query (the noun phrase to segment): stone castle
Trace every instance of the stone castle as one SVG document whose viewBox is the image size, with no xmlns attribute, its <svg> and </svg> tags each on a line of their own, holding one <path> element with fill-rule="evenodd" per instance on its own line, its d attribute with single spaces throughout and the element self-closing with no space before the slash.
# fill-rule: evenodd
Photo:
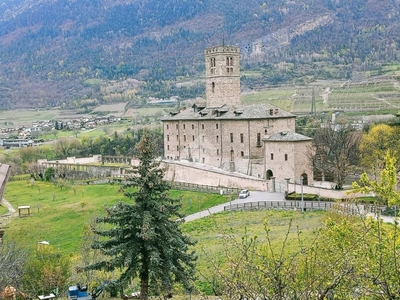
<svg viewBox="0 0 400 300">
<path fill-rule="evenodd" d="M 268 180 L 275 178 L 279 180 L 289 180 L 294 183 L 301 183 L 301 177 L 304 184 L 313 184 L 313 172 L 307 154 L 311 146 L 311 138 L 295 133 L 295 120 L 296 116 L 291 113 L 269 104 L 253 105 L 242 105 L 240 97 L 240 48 L 236 46 L 218 46 L 205 49 L 204 53 L 206 70 L 206 104 L 195 104 L 189 108 L 182 108 L 178 111 L 172 112 L 163 119 L 165 159 L 170 160 L 183 160 L 205 164 L 233 172 L 237 172 Z"/>
</svg>

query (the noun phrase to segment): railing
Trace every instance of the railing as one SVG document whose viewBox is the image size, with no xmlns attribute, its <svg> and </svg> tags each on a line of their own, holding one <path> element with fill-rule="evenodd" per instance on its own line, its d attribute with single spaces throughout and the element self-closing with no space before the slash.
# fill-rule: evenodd
<svg viewBox="0 0 400 300">
<path fill-rule="evenodd" d="M 333 208 L 339 211 L 344 212 L 355 215 L 370 213 L 374 213 L 380 215 L 386 208 L 386 206 L 379 206 L 367 204 L 355 204 L 343 202 L 331 202 L 309 201 L 304 201 L 304 210 L 329 210 Z M 258 202 L 250 202 L 227 205 L 224 206 L 224 211 L 237 210 L 254 210 L 269 209 L 273 209 L 302 210 L 302 201 L 260 201 Z"/>
<path fill-rule="evenodd" d="M 237 195 L 239 193 L 239 189 L 237 188 L 231 188 L 216 186 L 202 185 L 190 183 L 182 182 L 169 182 L 169 185 L 170 183 L 172 189 L 185 190 L 213 193 L 219 193 L 228 194 L 230 195 L 233 194 Z"/>
<path fill-rule="evenodd" d="M 250 202 L 234 204 L 224 206 L 225 211 L 235 210 L 270 209 L 297 209 L 301 210 L 302 206 L 302 201 L 260 201 L 258 202 Z M 337 203 L 333 202 L 324 202 L 308 201 L 304 201 L 304 210 L 328 210 L 332 208 Z"/>
</svg>

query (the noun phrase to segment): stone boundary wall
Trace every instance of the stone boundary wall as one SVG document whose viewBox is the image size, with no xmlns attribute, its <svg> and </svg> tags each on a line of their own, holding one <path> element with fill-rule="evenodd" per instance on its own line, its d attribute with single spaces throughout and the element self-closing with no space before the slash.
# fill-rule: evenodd
<svg viewBox="0 0 400 300">
<path fill-rule="evenodd" d="M 276 178 L 274 187 L 272 180 L 265 180 L 233 172 L 230 172 L 204 165 L 203 164 L 164 160 L 161 165 L 165 168 L 165 175 L 163 179 L 174 182 L 183 182 L 197 184 L 201 185 L 218 186 L 230 188 L 247 189 L 259 191 L 279 192 L 283 193 L 284 192 L 293 193 L 291 192 L 301 193 L 301 185 L 293 183 L 286 183 L 285 180 Z M 303 186 L 303 193 L 308 194 L 315 194 L 325 198 L 338 199 L 346 199 L 351 198 L 355 195 L 349 195 L 347 190 L 335 190 L 330 187 L 322 186 Z M 362 196 L 358 194 L 354 196 Z"/>
<path fill-rule="evenodd" d="M 267 182 L 262 179 L 255 178 L 237 173 L 229 172 L 223 170 L 200 164 L 194 163 L 183 163 L 176 161 L 163 161 L 161 166 L 165 168 L 164 179 L 173 182 L 184 182 L 197 184 L 201 185 L 216 186 L 242 189 L 246 188 L 252 190 L 267 191 Z"/>
</svg>

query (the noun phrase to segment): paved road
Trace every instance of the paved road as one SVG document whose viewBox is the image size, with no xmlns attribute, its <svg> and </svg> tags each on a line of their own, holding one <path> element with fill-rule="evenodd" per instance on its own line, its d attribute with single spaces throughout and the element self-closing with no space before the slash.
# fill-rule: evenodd
<svg viewBox="0 0 400 300">
<path fill-rule="evenodd" d="M 211 214 L 218 213 L 224 211 L 224 206 L 232 204 L 251 202 L 272 201 L 285 201 L 284 193 L 261 192 L 257 191 L 250 191 L 250 196 L 244 199 L 236 199 L 232 201 L 212 207 L 207 210 L 204 210 L 194 214 L 185 217 L 185 221 L 187 222 L 202 218 L 210 215 Z"/>
</svg>

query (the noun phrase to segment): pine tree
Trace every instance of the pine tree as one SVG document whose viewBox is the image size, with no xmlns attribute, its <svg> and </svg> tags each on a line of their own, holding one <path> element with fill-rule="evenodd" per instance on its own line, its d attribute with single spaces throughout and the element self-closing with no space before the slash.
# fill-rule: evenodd
<svg viewBox="0 0 400 300">
<path fill-rule="evenodd" d="M 180 283 L 187 289 L 191 289 L 191 283 L 194 277 L 196 257 L 194 252 L 188 248 L 195 244 L 181 232 L 180 225 L 183 221 L 183 216 L 179 212 L 181 205 L 180 199 L 173 199 L 168 196 L 170 187 L 163 179 L 163 171 L 160 167 L 160 162 L 155 159 L 155 152 L 156 148 L 149 135 L 145 134 L 136 147 L 140 164 L 135 168 L 131 177 L 127 178 L 121 189 L 129 202 L 121 202 L 113 207 L 106 208 L 107 216 L 97 218 L 97 225 L 93 227 L 93 232 L 102 237 L 91 246 L 95 249 L 100 249 L 107 259 L 92 265 L 86 268 L 111 271 L 115 269 L 122 269 L 119 280 L 122 285 L 137 277 L 140 282 L 140 299 L 148 299 L 149 292 L 156 294 L 169 294 L 172 290 L 174 283 Z M 99 222 L 107 225 L 100 229 Z"/>
</svg>

